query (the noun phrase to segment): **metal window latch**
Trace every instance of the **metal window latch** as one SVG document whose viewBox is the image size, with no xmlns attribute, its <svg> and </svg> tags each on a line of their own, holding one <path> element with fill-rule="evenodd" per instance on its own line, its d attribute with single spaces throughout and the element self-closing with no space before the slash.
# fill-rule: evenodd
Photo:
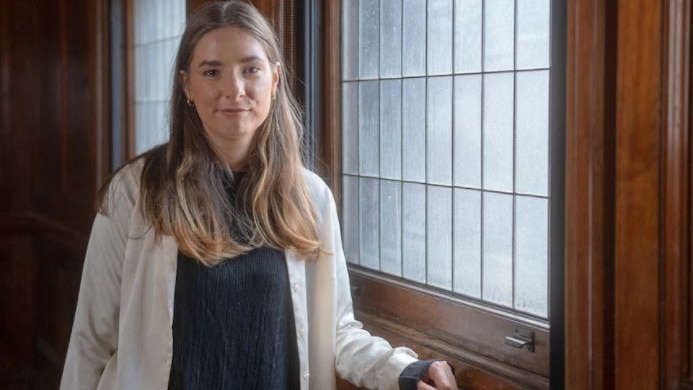
<svg viewBox="0 0 693 390">
<path fill-rule="evenodd" d="M 534 352 L 534 332 L 530 330 L 518 327 L 515 327 L 514 330 L 513 335 L 504 337 L 504 344 L 515 348 L 522 349 L 526 349 L 531 352 Z"/>
</svg>

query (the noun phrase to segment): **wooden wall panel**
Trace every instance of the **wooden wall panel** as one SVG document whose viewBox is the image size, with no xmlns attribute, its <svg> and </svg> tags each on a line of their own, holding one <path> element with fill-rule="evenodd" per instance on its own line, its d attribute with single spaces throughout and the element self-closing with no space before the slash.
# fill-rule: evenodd
<svg viewBox="0 0 693 390">
<path fill-rule="evenodd" d="M 38 39 L 38 18 L 31 3 L 27 2 L 1 2 L 2 12 L 4 18 L 2 39 L 2 114 L 2 137 L 4 141 L 0 145 L 3 162 L 0 171 L 3 200 L 0 204 L 0 210 L 5 213 L 14 212 L 26 212 L 30 210 L 31 188 L 30 176 L 34 149 L 30 141 L 30 134 L 36 131 L 38 127 L 37 103 L 38 83 L 37 76 L 45 66 L 38 61 L 34 52 L 35 43 Z"/>
<path fill-rule="evenodd" d="M 32 259 L 34 241 L 26 234 L 3 234 L 0 238 L 0 244 L 5 249 L 0 257 L 0 266 L 3 271 L 0 275 L 0 327 L 2 346 L 7 349 L 0 352 L 6 354 L 3 358 L 4 364 L 0 368 L 0 377 L 5 373 L 16 372 L 32 362 L 32 354 L 30 346 L 33 338 L 33 321 L 32 314 L 35 301 L 35 296 L 33 276 L 34 266 Z"/>
<path fill-rule="evenodd" d="M 56 388 L 70 331 L 87 237 L 94 214 L 93 200 L 95 191 L 106 173 L 108 157 L 107 133 L 108 48 L 104 44 L 108 36 L 105 20 L 107 0 L 29 0 L 20 2 L 0 2 L 0 167 L 0 244 L 5 249 L 0 259 L 3 272 L 0 278 L 0 327 L 2 346 L 0 352 L 0 389 Z"/>
<path fill-rule="evenodd" d="M 631 0 L 618 3 L 618 41 L 616 113 L 615 242 L 614 296 L 615 328 L 615 385 L 617 389 L 657 389 L 660 379 L 660 336 L 662 332 L 659 307 L 661 283 L 660 230 L 660 187 L 662 158 L 660 141 L 664 130 L 662 105 L 663 75 L 661 66 L 663 55 L 662 43 L 661 6 L 651 6 L 654 2 L 647 0 Z"/>
<path fill-rule="evenodd" d="M 47 218 L 57 221 L 74 230 L 83 232 L 88 230 L 92 215 L 84 212 L 92 209 L 93 193 L 100 183 L 100 171 L 103 167 L 101 159 L 108 158 L 103 153 L 97 158 L 96 153 L 102 149 L 98 143 L 105 128 L 101 117 L 103 97 L 99 95 L 99 78 L 107 73 L 98 60 L 103 54 L 99 45 L 104 34 L 86 33 L 97 31 L 97 21 L 101 18 L 99 2 L 82 1 L 82 6 L 67 0 L 42 3 L 42 15 L 48 16 L 42 19 L 42 33 L 45 37 L 38 41 L 35 50 L 38 63 L 53 64 L 43 76 L 33 76 L 40 80 L 38 92 L 42 98 L 39 102 L 37 117 L 46 119 L 39 124 L 35 148 L 35 164 L 32 197 L 35 212 Z M 84 12 L 75 12 L 75 8 L 81 8 Z"/>
<path fill-rule="evenodd" d="M 663 208 L 664 224 L 662 233 L 664 285 L 663 318 L 663 344 L 662 353 L 664 358 L 663 371 L 665 389 L 693 389 L 690 366 L 691 352 L 691 329 L 693 317 L 690 304 L 691 300 L 691 217 L 691 164 L 692 160 L 690 118 L 691 112 L 691 65 L 690 61 L 691 49 L 691 23 L 693 18 L 691 2 L 669 1 L 664 9 L 667 23 L 665 27 L 666 57 L 664 73 L 666 79 L 665 98 L 667 102 L 665 112 L 666 129 L 662 141 L 663 165 L 664 179 L 662 183 L 662 190 L 666 196 L 663 200 Z"/>
<path fill-rule="evenodd" d="M 566 388 L 572 390 L 609 390 L 613 388 L 610 376 L 612 359 L 607 356 L 612 338 L 607 325 L 610 321 L 609 294 L 609 259 L 612 254 L 610 211 L 607 205 L 613 194 L 609 176 L 608 152 L 611 148 L 612 130 L 607 126 L 606 95 L 614 88 L 606 73 L 606 56 L 608 15 L 605 3 L 597 0 L 568 1 L 567 51 L 566 170 L 566 212 L 565 303 L 566 307 L 565 332 Z"/>
<path fill-rule="evenodd" d="M 691 158 L 690 100 L 691 2 L 678 0 L 605 2 L 589 0 L 569 1 L 566 203 L 566 388 L 579 390 L 636 388 L 676 390 L 693 389 L 691 358 L 693 351 L 691 346 L 691 236 Z"/>
</svg>

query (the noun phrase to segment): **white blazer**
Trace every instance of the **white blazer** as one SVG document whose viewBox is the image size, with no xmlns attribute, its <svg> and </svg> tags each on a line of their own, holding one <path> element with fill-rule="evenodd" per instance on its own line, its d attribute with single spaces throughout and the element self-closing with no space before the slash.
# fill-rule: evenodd
<svg viewBox="0 0 693 390">
<path fill-rule="evenodd" d="M 85 259 L 76 312 L 61 383 L 60 390 L 167 390 L 172 354 L 172 326 L 178 248 L 173 237 L 167 235 L 156 241 L 153 229 L 143 218 L 140 207 L 139 184 L 144 159 L 139 159 L 121 170 L 111 182 L 108 198 L 108 216 L 97 214 L 94 221 Z M 336 388 L 335 371 L 343 378 L 361 387 L 386 390 L 398 390 L 398 377 L 406 365 L 416 361 L 416 354 L 408 348 L 393 348 L 385 340 L 370 335 L 354 317 L 347 270 L 343 252 L 335 203 L 329 188 L 318 176 L 306 170 L 305 177 L 317 216 L 320 246 L 332 255 L 322 255 L 316 262 L 303 259 L 290 249 L 286 254 L 296 328 L 302 390 L 332 390 Z"/>
</svg>

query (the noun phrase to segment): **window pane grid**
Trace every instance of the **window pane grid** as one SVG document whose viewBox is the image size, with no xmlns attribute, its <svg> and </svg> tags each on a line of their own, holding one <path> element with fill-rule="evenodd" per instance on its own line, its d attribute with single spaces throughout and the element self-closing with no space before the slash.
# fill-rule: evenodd
<svg viewBox="0 0 693 390">
<path fill-rule="evenodd" d="M 168 128 L 168 117 L 170 93 L 172 81 L 170 77 L 174 64 L 174 59 L 185 22 L 185 1 L 177 0 L 172 2 L 161 0 L 135 0 L 133 5 L 134 9 L 134 32 L 135 74 L 134 92 L 135 112 L 135 150 L 138 155 L 154 146 L 167 141 L 169 133 Z"/>
<path fill-rule="evenodd" d="M 549 141 L 548 115 L 550 0 L 344 0 L 343 5 L 343 53 L 354 53 L 343 57 L 343 97 L 343 140 L 350 140 L 343 150 L 343 180 L 350 193 L 344 196 L 345 247 L 349 248 L 348 262 L 456 294 L 543 318 L 548 317 Z"/>
</svg>

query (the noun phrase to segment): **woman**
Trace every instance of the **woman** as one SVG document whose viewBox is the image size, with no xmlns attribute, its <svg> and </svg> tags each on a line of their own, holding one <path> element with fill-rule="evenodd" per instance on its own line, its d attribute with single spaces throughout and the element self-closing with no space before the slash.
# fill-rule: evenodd
<svg viewBox="0 0 693 390">
<path fill-rule="evenodd" d="M 301 128 L 299 112 L 289 91 L 275 35 L 267 21 L 250 5 L 239 2 L 219 2 L 206 4 L 191 17 L 179 46 L 172 100 L 170 141 L 126 164 L 102 189 L 85 261 L 79 299 L 61 385 L 61 389 L 304 389 L 327 390 L 335 388 L 335 372 L 358 386 L 381 389 L 418 388 L 457 388 L 449 366 L 443 362 L 418 362 L 411 349 L 391 347 L 386 341 L 369 335 L 354 318 L 334 201 L 327 186 L 316 176 L 303 168 L 300 153 Z"/>
</svg>

